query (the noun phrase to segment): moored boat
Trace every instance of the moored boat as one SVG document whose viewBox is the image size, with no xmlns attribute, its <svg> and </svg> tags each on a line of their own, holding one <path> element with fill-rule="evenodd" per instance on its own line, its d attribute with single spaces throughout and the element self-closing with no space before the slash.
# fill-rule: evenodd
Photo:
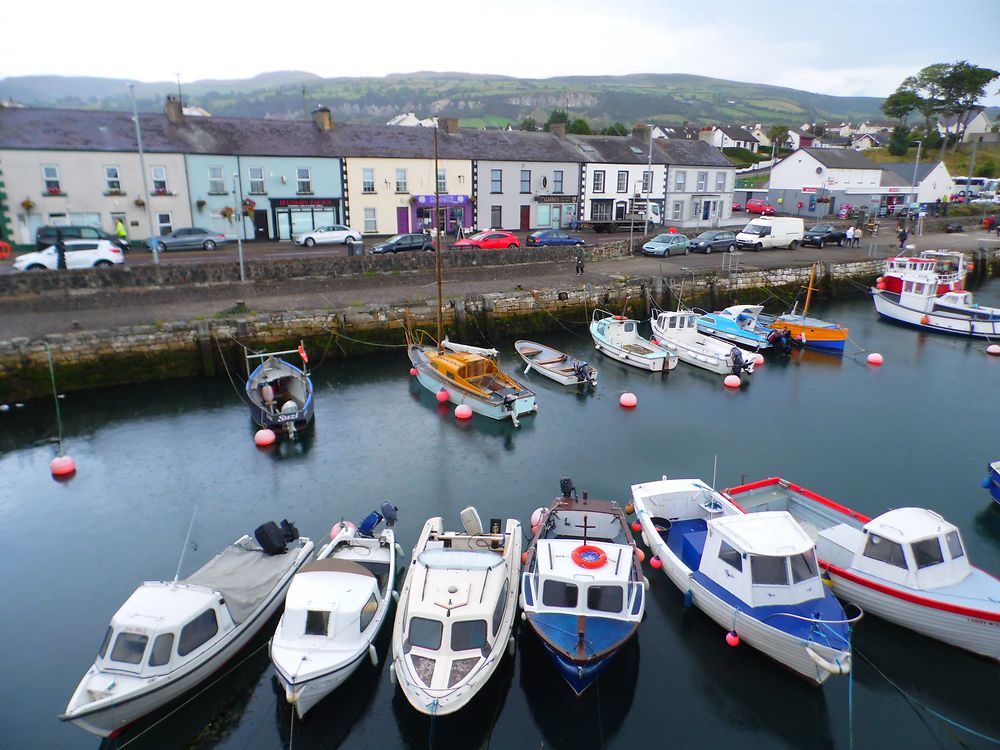
<svg viewBox="0 0 1000 750">
<path fill-rule="evenodd" d="M 790 312 L 774 316 L 762 314 L 758 316 L 759 322 L 774 331 L 787 331 L 793 339 L 805 347 L 833 353 L 843 353 L 848 335 L 848 329 L 838 323 L 827 321 L 808 315 L 815 275 L 816 265 L 813 264 L 808 284 L 805 302 L 801 313 L 796 312 L 795 305 Z"/>
<path fill-rule="evenodd" d="M 760 305 L 741 304 L 731 306 L 717 312 L 700 314 L 697 323 L 698 330 L 747 349 L 764 351 L 771 348 L 771 343 L 768 338 L 772 331 L 759 323 L 758 317 L 764 308 Z"/>
<path fill-rule="evenodd" d="M 445 531 L 441 517 L 428 519 L 419 537 L 399 597 L 392 640 L 393 663 L 390 668 L 390 678 L 397 684 L 410 704 L 420 713 L 435 716 L 451 714 L 468 704 L 496 670 L 505 653 L 513 651 L 512 627 L 517 607 L 518 574 L 523 541 L 519 521 L 494 519 L 486 532 L 474 507 L 462 510 L 463 531 Z"/>
<path fill-rule="evenodd" d="M 643 615 L 645 604 L 645 582 L 636 548 L 623 511 L 612 501 L 589 499 L 586 492 L 578 500 L 571 480 L 563 478 L 560 484 L 562 495 L 546 508 L 538 508 L 532 515 L 532 539 L 528 548 L 522 576 L 520 597 L 525 620 L 541 641 L 563 678 L 578 695 L 584 692 L 596 679 L 622 647 L 636 632 Z"/>
<path fill-rule="evenodd" d="M 596 386 L 598 370 L 583 360 L 543 344 L 525 340 L 515 341 L 515 349 L 525 363 L 525 374 L 532 370 L 562 385 L 586 385 Z"/>
<path fill-rule="evenodd" d="M 291 435 L 308 427 L 314 417 L 313 394 L 313 384 L 308 372 L 308 357 L 302 344 L 294 350 L 246 354 L 248 376 L 245 389 L 252 421 L 261 428 L 266 428 Z M 303 364 L 302 369 L 280 357 L 295 354 L 299 356 Z M 258 366 L 250 372 L 251 360 L 260 360 Z"/>
<path fill-rule="evenodd" d="M 993 500 L 1000 504 L 1000 460 L 987 464 L 987 475 L 983 482 L 984 488 L 988 489 Z"/>
<path fill-rule="evenodd" d="M 837 600 L 822 582 L 816 561 L 815 544 L 788 512 L 747 515 L 725 497 L 697 479 L 663 480 L 632 485 L 632 503 L 645 540 L 661 563 L 664 573 L 688 600 L 728 632 L 727 640 L 733 644 L 743 641 L 810 681 L 820 685 L 833 674 L 846 674 L 851 668 L 850 625 L 857 618 L 848 618 Z"/>
<path fill-rule="evenodd" d="M 604 354 L 623 363 L 642 369 L 655 372 L 673 369 L 677 365 L 678 359 L 677 355 L 654 344 L 649 340 L 642 337 L 638 334 L 639 321 L 602 310 L 594 310 L 590 327 L 590 332 L 597 349 Z"/>
<path fill-rule="evenodd" d="M 755 365 L 753 356 L 744 356 L 739 348 L 699 331 L 697 325 L 699 315 L 689 310 L 679 310 L 674 312 L 662 311 L 651 317 L 651 327 L 657 344 L 668 351 L 673 352 L 680 361 L 719 374 L 752 375 Z"/>
<path fill-rule="evenodd" d="M 727 495 L 749 513 L 783 509 L 795 516 L 816 540 L 819 559 L 838 597 L 861 607 L 866 612 L 941 641 L 995 659 L 1000 659 L 1000 580 L 970 564 L 958 529 L 933 511 L 921 508 L 898 508 L 871 518 L 781 478 L 771 478 L 725 490 Z"/>
<path fill-rule="evenodd" d="M 373 642 L 385 621 L 394 590 L 397 545 L 392 527 L 396 518 L 396 508 L 385 502 L 380 512 L 374 511 L 358 525 L 339 521 L 331 530 L 331 540 L 317 552 L 316 559 L 305 564 L 292 580 L 286 598 L 284 611 L 270 643 L 270 654 L 278 681 L 300 718 L 342 683 L 368 658 L 374 667 L 380 659 Z M 384 518 L 387 526 L 376 535 L 375 530 Z"/>
<path fill-rule="evenodd" d="M 161 708 L 205 680 L 242 649 L 279 609 L 292 578 L 312 555 L 313 542 L 301 537 L 288 532 L 281 543 L 265 552 L 260 543 L 245 534 L 186 579 L 143 583 L 113 616 L 96 659 L 79 684 L 60 718 L 102 737 L 114 736 L 152 711 Z"/>
</svg>

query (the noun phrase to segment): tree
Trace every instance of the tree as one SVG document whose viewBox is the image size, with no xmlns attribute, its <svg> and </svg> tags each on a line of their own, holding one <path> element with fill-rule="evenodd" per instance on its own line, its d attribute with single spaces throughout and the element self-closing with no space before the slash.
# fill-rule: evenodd
<svg viewBox="0 0 1000 750">
<path fill-rule="evenodd" d="M 950 66 L 943 78 L 941 95 L 946 109 L 956 117 L 956 131 L 957 139 L 956 148 L 963 140 L 968 123 L 978 109 L 978 102 L 985 94 L 986 86 L 1000 76 L 998 71 L 973 65 L 965 61 L 959 61 Z"/>
<path fill-rule="evenodd" d="M 522 120 L 519 127 L 521 131 L 526 131 L 533 132 L 538 130 L 538 125 L 534 118 L 529 116 Z"/>
<path fill-rule="evenodd" d="M 925 118 L 924 132 L 930 132 L 932 118 L 943 111 L 943 101 L 944 79 L 948 72 L 949 64 L 939 63 L 925 67 L 915 75 L 905 78 L 896 92 L 908 91 L 917 96 L 916 108 Z"/>
<path fill-rule="evenodd" d="M 547 132 L 552 124 L 568 124 L 570 121 L 568 113 L 564 110 L 553 110 L 550 115 L 544 126 L 544 130 Z"/>
<path fill-rule="evenodd" d="M 605 128 L 600 132 L 604 135 L 617 136 L 626 136 L 630 134 L 625 125 L 619 122 L 615 122 L 614 124 Z"/>
<path fill-rule="evenodd" d="M 881 111 L 888 117 L 899 120 L 899 124 L 905 126 L 907 119 L 913 110 L 918 108 L 921 102 L 921 98 L 914 92 L 910 90 L 899 89 L 889 96 L 881 106 Z"/>
<path fill-rule="evenodd" d="M 776 157 L 783 143 L 787 140 L 789 129 L 787 125 L 781 124 L 769 127 L 766 133 L 767 137 L 772 143 L 772 156 Z"/>
<path fill-rule="evenodd" d="M 991 179 L 997 176 L 998 170 L 998 164 L 991 158 L 985 161 L 975 169 L 975 176 L 983 177 Z"/>
<path fill-rule="evenodd" d="M 911 142 L 911 133 L 908 127 L 904 125 L 898 125 L 893 130 L 889 141 L 888 148 L 889 153 L 893 155 L 900 156 L 905 155 Z"/>
<path fill-rule="evenodd" d="M 568 134 L 585 135 L 591 135 L 593 132 L 588 123 L 582 118 L 576 118 L 567 125 L 566 131 Z"/>
</svg>

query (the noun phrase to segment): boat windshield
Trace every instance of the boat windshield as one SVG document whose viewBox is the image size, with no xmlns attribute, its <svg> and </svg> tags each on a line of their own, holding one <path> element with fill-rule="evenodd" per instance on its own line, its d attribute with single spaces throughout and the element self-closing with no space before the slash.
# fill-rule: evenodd
<svg viewBox="0 0 1000 750">
<path fill-rule="evenodd" d="M 624 588 L 617 585 L 592 585 L 587 588 L 587 607 L 591 610 L 612 613 L 618 613 L 622 611 L 624 596 Z"/>
<path fill-rule="evenodd" d="M 426 549 L 418 555 L 417 562 L 430 569 L 477 570 L 487 570 L 503 564 L 503 558 L 492 552 L 484 552 L 438 548 L 436 549 Z"/>
</svg>

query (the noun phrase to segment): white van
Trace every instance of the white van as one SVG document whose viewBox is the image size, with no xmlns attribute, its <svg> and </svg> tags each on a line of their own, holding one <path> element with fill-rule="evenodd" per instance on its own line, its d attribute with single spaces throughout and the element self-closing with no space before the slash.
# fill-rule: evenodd
<svg viewBox="0 0 1000 750">
<path fill-rule="evenodd" d="M 785 247 L 793 251 L 802 242 L 804 231 L 804 222 L 802 218 L 786 217 L 769 217 L 764 216 L 752 219 L 736 236 L 736 244 L 739 249 L 757 251 L 770 248 Z"/>
</svg>

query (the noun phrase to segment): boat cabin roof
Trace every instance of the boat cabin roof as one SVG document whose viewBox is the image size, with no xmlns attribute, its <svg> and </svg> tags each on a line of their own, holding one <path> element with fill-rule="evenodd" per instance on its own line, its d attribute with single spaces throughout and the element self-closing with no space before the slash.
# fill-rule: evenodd
<svg viewBox="0 0 1000 750">
<path fill-rule="evenodd" d="M 446 352 L 433 358 L 434 365 L 439 372 L 451 373 L 466 380 L 497 371 L 496 362 L 490 358 L 471 353 L 446 351 Z"/>
<path fill-rule="evenodd" d="M 876 534 L 883 538 L 903 544 L 938 536 L 957 530 L 955 526 L 933 511 L 922 508 L 899 508 L 884 513 L 874 518 L 865 525 L 865 531 Z"/>
<path fill-rule="evenodd" d="M 707 498 L 713 496 L 714 491 L 700 479 L 667 479 L 663 479 L 631 485 L 631 492 L 634 500 L 673 497 L 684 497 L 701 494 Z"/>
<path fill-rule="evenodd" d="M 377 580 L 373 573 L 358 563 L 332 558 L 314 561 L 305 565 L 293 579 L 286 598 L 286 610 L 305 610 L 338 606 L 356 610 L 368 600 L 373 593 L 377 593 Z"/>
<path fill-rule="evenodd" d="M 751 554 L 769 556 L 787 556 L 801 554 L 810 550 L 814 547 L 813 541 L 787 511 L 767 511 L 742 515 L 721 516 L 708 521 L 709 526 L 718 531 L 729 543 L 740 551 Z"/>
<path fill-rule="evenodd" d="M 218 594 L 209 589 L 180 582 L 144 582 L 119 609 L 112 618 L 111 624 L 117 630 L 150 633 L 162 631 L 178 630 L 218 601 Z"/>
<path fill-rule="evenodd" d="M 609 544 L 602 542 L 588 542 L 588 545 L 600 548 L 607 557 L 606 563 L 596 568 L 585 568 L 575 563 L 571 554 L 583 544 L 581 540 L 567 539 L 539 539 L 536 546 L 537 572 L 543 577 L 606 583 L 627 583 L 632 571 L 632 549 L 630 545 Z"/>
<path fill-rule="evenodd" d="M 755 305 L 743 304 L 741 305 L 735 305 L 727 307 L 715 314 L 720 315 L 724 315 L 728 317 L 736 318 L 741 314 L 755 317 L 764 310 L 762 305 Z"/>
</svg>

